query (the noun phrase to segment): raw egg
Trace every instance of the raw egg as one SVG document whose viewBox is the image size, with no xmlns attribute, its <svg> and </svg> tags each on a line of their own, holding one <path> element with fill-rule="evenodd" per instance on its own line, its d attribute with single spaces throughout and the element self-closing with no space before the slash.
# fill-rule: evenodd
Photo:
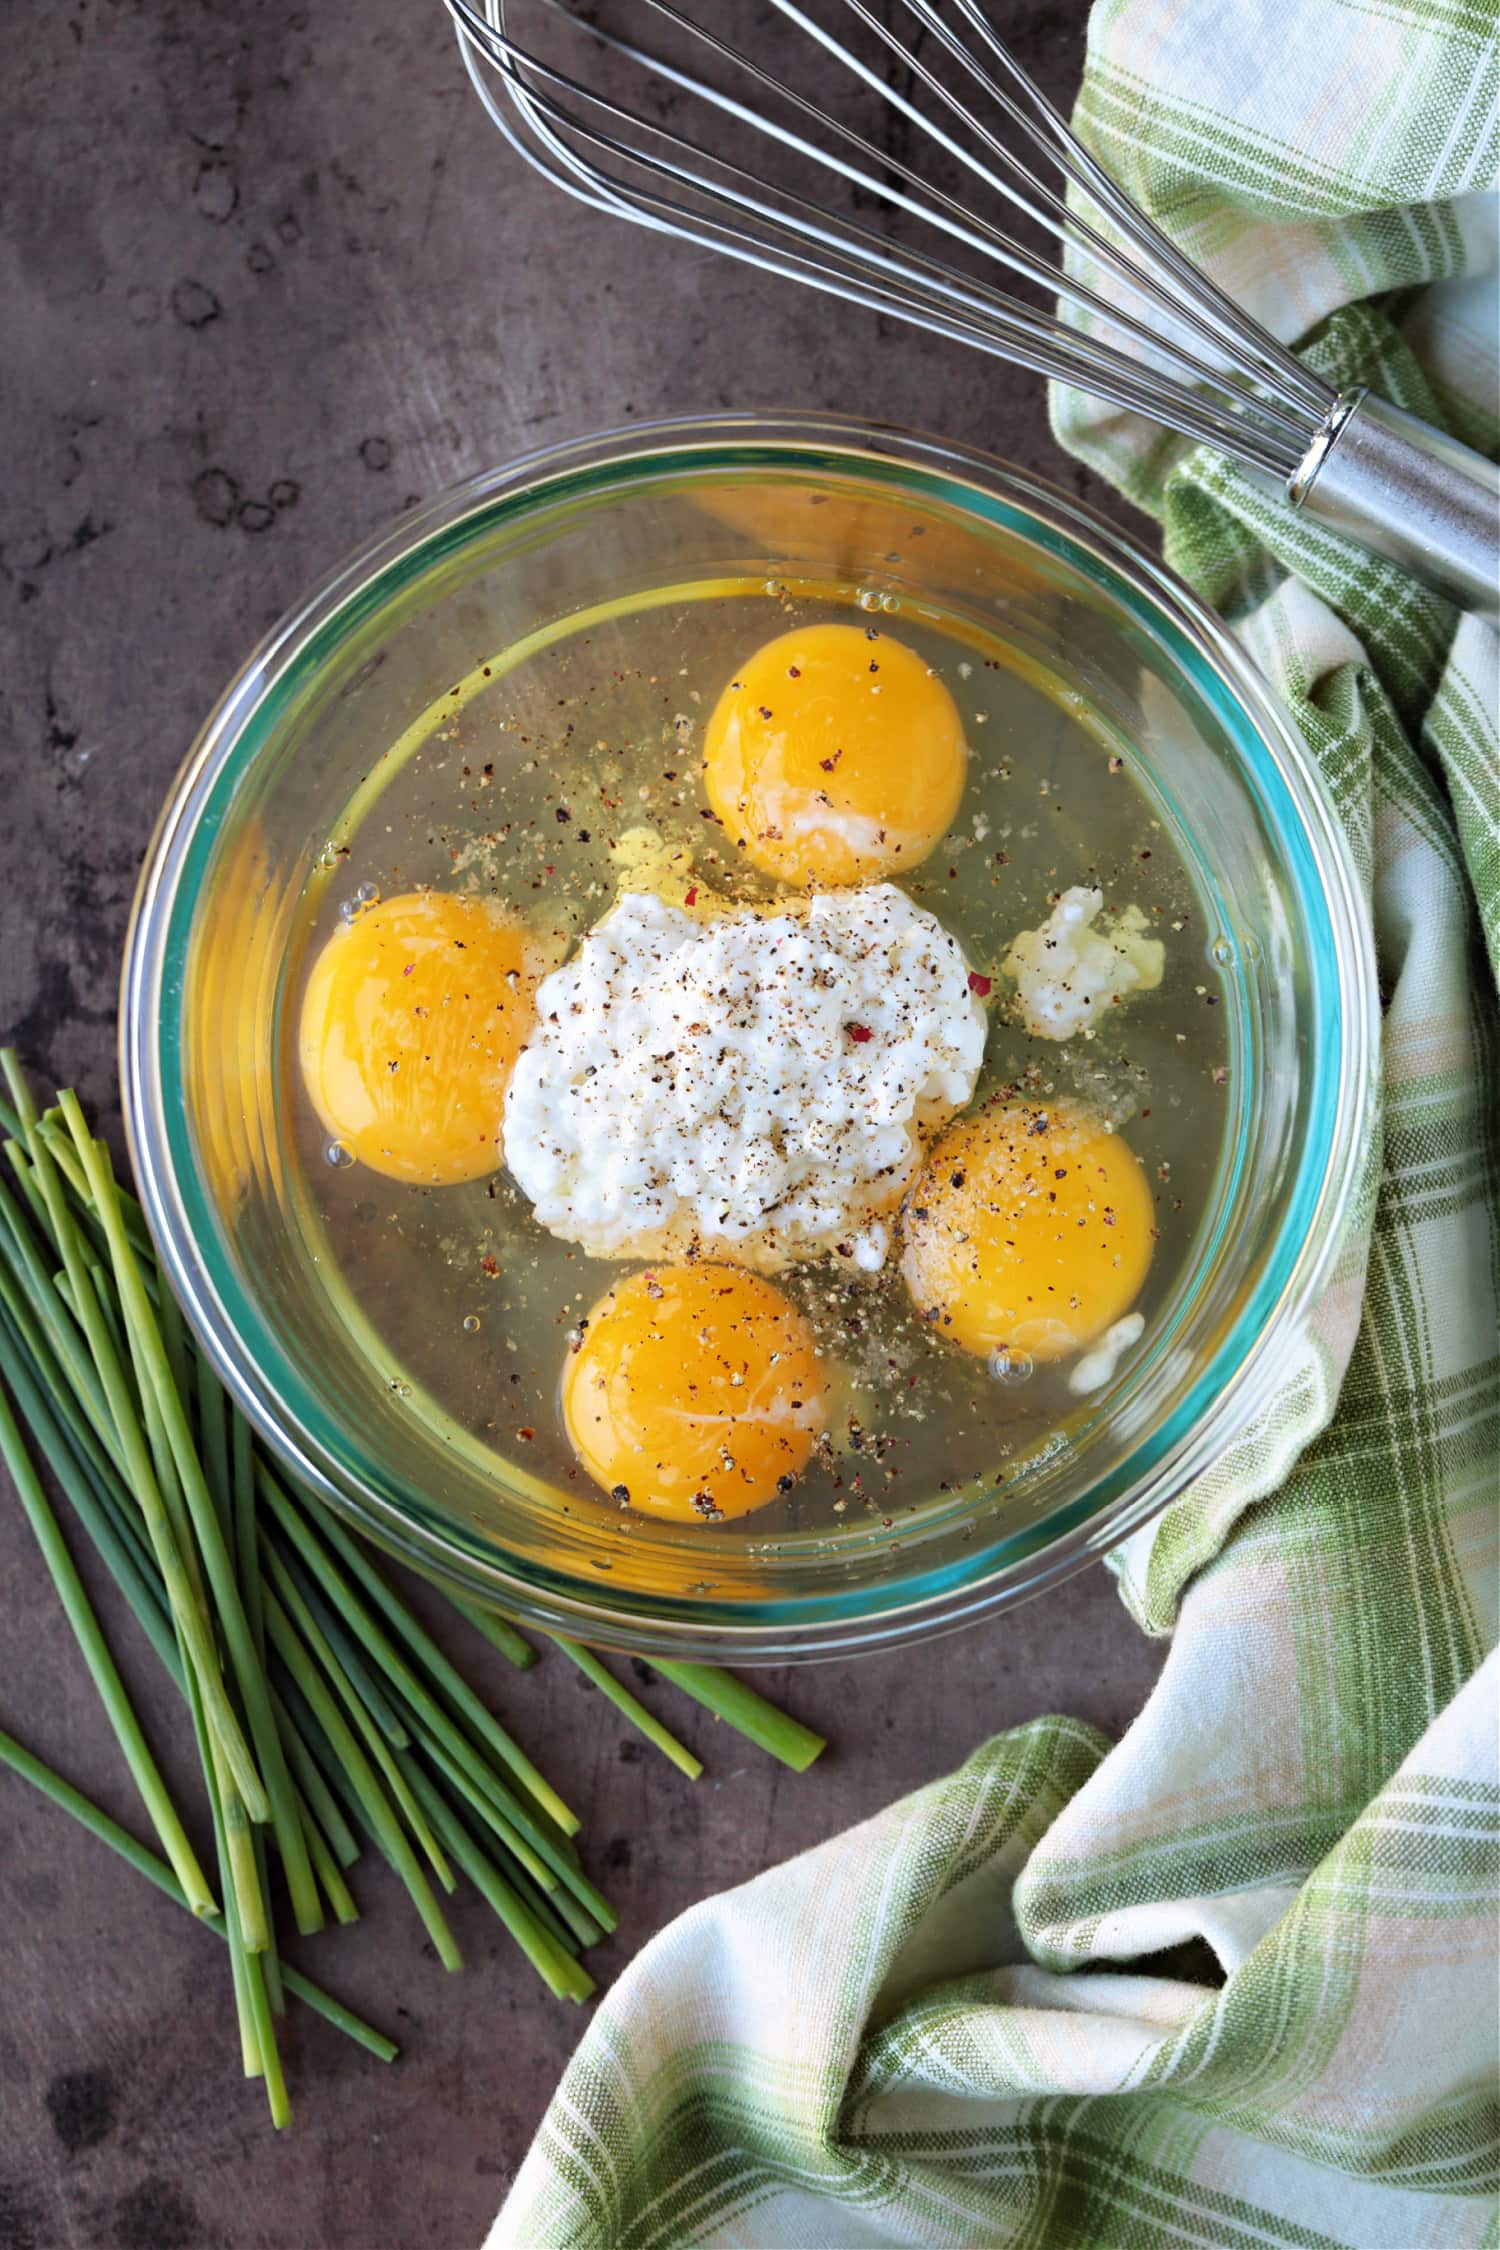
<svg viewBox="0 0 1500 2250">
<path fill-rule="evenodd" d="M 1125 1142 L 1091 1113 L 1068 1103 L 1049 1109 L 1013 1101 L 964 1119 L 936 1141 L 903 1206 L 903 1275 L 920 1314 L 969 1351 L 986 1356 L 1000 1349 L 1039 1361 L 1060 1360 L 1092 1343 L 1128 1311 L 1146 1277 L 1154 1242 L 1152 1197 L 1142 1167 Z"/>
<path fill-rule="evenodd" d="M 810 1326 L 781 1290 L 759 1276 L 727 1265 L 691 1264 L 640 1272 L 612 1288 L 587 1317 L 578 1349 L 568 1358 L 561 1390 L 565 1428 L 581 1463 L 604 1490 L 639 1510 L 682 1522 L 711 1521 L 745 1514 L 789 1489 L 806 1464 L 826 1418 L 827 1387 Z"/>
<path fill-rule="evenodd" d="M 963 794 L 966 753 L 960 714 L 945 685 L 915 651 L 873 629 L 827 622 L 786 633 L 757 650 L 723 692 L 708 722 L 703 773 L 709 802 L 733 842 L 766 874 L 806 888 L 865 884 L 918 866 L 952 822 Z"/>
<path fill-rule="evenodd" d="M 497 1168 L 503 1099 L 512 1066 L 532 1027 L 534 981 L 521 925 L 482 899 L 430 891 L 403 895 L 369 906 L 333 933 L 315 961 L 300 1014 L 300 1058 L 309 1095 L 327 1132 L 359 1161 L 392 1178 L 428 1184 L 453 1184 L 481 1177 Z"/>
</svg>

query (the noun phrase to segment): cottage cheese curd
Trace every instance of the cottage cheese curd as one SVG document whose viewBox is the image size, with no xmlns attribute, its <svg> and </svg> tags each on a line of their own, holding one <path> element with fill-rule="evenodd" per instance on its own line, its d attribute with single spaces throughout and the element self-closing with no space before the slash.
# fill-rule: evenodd
<svg viewBox="0 0 1500 2250">
<path fill-rule="evenodd" d="M 502 1140 L 508 1164 L 544 1227 L 600 1257 L 667 1257 L 696 1247 L 773 1270 L 800 1256 L 836 1247 L 873 1272 L 890 1246 L 886 1220 L 920 1161 L 920 1133 L 944 1123 L 973 1096 L 987 1030 L 960 947 L 938 922 L 895 888 L 884 884 L 817 895 L 794 911 L 730 913 L 707 923 L 653 896 L 627 892 L 536 992 L 537 1027 L 516 1065 L 506 1097 Z"/>
<path fill-rule="evenodd" d="M 1003 968 L 1017 983 L 1019 1009 L 1026 1029 L 1035 1036 L 1064 1041 L 1079 1034 L 1088 1037 L 1106 1012 L 1138 989 L 1153 989 L 1161 983 L 1165 952 L 1163 943 L 1144 934 L 1149 926 L 1142 909 L 1132 904 L 1100 926 L 1104 903 L 1100 889 L 1075 886 L 1062 893 L 1048 919 L 1036 930 L 1021 933 L 1013 942 Z"/>
</svg>

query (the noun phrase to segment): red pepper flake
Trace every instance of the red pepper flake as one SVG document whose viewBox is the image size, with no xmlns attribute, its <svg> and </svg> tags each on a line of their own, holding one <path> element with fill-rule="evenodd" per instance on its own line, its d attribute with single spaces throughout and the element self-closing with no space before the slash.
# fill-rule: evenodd
<svg viewBox="0 0 1500 2250">
<path fill-rule="evenodd" d="M 693 886 L 686 892 L 684 902 L 686 907 L 691 908 L 696 904 L 698 896 L 697 886 Z"/>
<path fill-rule="evenodd" d="M 981 998 L 988 997 L 992 989 L 992 979 L 977 972 L 970 971 L 968 975 L 968 986 L 972 993 Z"/>
<path fill-rule="evenodd" d="M 861 1044 L 869 1042 L 874 1035 L 871 1029 L 861 1024 L 852 1024 L 847 1027 L 849 1036 L 854 1043 Z"/>
<path fill-rule="evenodd" d="M 534 1428 L 529 1426 L 521 1426 L 517 1433 L 518 1437 L 524 1441 L 530 1442 L 534 1440 L 536 1433 Z"/>
<path fill-rule="evenodd" d="M 485 1255 L 480 1261 L 482 1271 L 491 1278 L 497 1277 L 499 1273 L 499 1267 L 497 1259 L 492 1255 Z"/>
</svg>

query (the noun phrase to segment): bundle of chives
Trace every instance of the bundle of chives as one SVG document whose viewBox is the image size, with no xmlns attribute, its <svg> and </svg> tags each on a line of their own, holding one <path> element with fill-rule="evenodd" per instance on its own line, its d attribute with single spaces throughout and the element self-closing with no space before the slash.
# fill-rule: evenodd
<svg viewBox="0 0 1500 2250">
<path fill-rule="evenodd" d="M 573 1840 L 580 1822 L 440 1649 L 342 1523 L 269 1461 L 195 1346 L 158 1271 L 144 1219 L 69 1092 L 40 1115 L 13 1052 L 0 1052 L 10 1097 L 0 1112 L 13 1188 L 0 1181 L 0 1448 L 166 1859 L 148 1851 L 2 1731 L 0 1757 L 226 1939 L 246 2075 L 264 2077 L 273 2122 L 290 2119 L 274 2024 L 291 1992 L 386 2060 L 395 2048 L 279 1959 L 268 1880 L 275 1857 L 299 1933 L 357 1917 L 345 1875 L 366 1836 L 399 1874 L 443 1964 L 457 1969 L 461 1958 L 436 1894 L 469 1879 L 555 1994 L 580 2002 L 595 1989 L 578 1956 L 617 1924 L 612 1908 L 583 1872 Z M 32 1459 L 49 1470 L 188 1708 L 199 1752 L 223 1905 L 221 1913 L 137 1720 Z M 711 1667 L 658 1663 L 661 1674 L 788 1765 L 805 1768 L 823 1743 L 742 1684 Z M 702 1764 L 588 1649 L 560 1637 L 555 1644 L 678 1769 L 695 1778 Z M 517 1667 L 536 1655 L 512 1623 L 459 1601 L 454 1606 Z"/>
</svg>

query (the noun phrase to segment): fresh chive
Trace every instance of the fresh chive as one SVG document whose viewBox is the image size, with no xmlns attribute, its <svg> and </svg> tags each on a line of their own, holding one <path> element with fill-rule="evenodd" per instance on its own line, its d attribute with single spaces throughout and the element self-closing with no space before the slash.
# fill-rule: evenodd
<svg viewBox="0 0 1500 2250">
<path fill-rule="evenodd" d="M 0 1304 L 0 1372 L 20 1410 L 35 1449 L 61 1487 L 72 1508 L 104 1560 L 160 1661 L 180 1687 L 182 1674 L 170 1620 L 148 1560 L 135 1540 L 133 1527 L 119 1512 L 115 1499 L 76 1449 L 78 1431 L 57 1410 L 62 1404 L 60 1393 L 44 1391 L 34 1379 L 23 1342 L 17 1336 L 6 1309 Z"/>
<path fill-rule="evenodd" d="M 520 1898 L 474 1843 L 413 1757 L 405 1753 L 400 1757 L 412 1786 L 460 1867 L 470 1878 L 556 1996 L 582 2001 L 595 1991 L 594 1981 L 578 1962 L 545 1931 Z"/>
<path fill-rule="evenodd" d="M 81 1313 L 85 1315 L 88 1343 L 130 1484 L 145 1519 L 179 1635 L 202 1696 L 208 1725 L 225 1748 L 226 1758 L 249 1808 L 258 1814 L 268 1809 L 256 1767 L 224 1686 L 209 1620 L 195 1585 L 189 1561 L 172 1526 L 156 1476 L 147 1441 L 122 1368 L 89 1290 L 78 1283 L 83 1267 L 69 1213 L 63 1204 L 61 1182 L 49 1155 L 37 1155 L 36 1170 Z M 19 1075 L 7 1050 L 0 1057 L 15 1095 Z"/>
<path fill-rule="evenodd" d="M 257 1536 L 257 1518 L 252 1435 L 247 1420 L 238 1409 L 231 1408 L 231 1432 L 232 1510 L 236 1559 L 247 1616 L 257 1654 L 263 1661 L 265 1642 Z"/>
<path fill-rule="evenodd" d="M 359 1858 L 359 1846 L 343 1818 L 322 1771 L 290 1709 L 273 1683 L 271 1689 L 273 1707 L 297 1784 L 338 1865 L 345 1869 Z"/>
<path fill-rule="evenodd" d="M 291 2123 L 291 2113 L 271 2011 L 263 1954 L 251 1951 L 246 1954 L 245 1973 L 251 2020 L 258 2045 L 272 2125 L 278 2130 Z"/>
<path fill-rule="evenodd" d="M 228 1550 L 189 1431 L 182 1400 L 171 1375 L 155 1314 L 143 1286 L 135 1251 L 127 1239 L 106 1155 L 88 1133 L 75 1095 L 64 1090 L 59 1102 L 87 1176 L 94 1203 L 106 1230 L 122 1310 L 143 1396 L 149 1388 L 162 1419 L 245 1709 L 261 1770 L 252 1761 L 247 1779 L 237 1770 L 234 1776 L 252 1819 L 273 1817 L 288 1878 L 311 1887 L 311 1872 L 290 1800 L 290 1782 L 269 1706 L 263 1668 L 257 1661 Z M 232 1744 L 224 1740 L 227 1758 Z"/>
<path fill-rule="evenodd" d="M 479 1759 L 464 1738 L 444 1737 L 444 1747 L 450 1758 L 455 1750 L 465 1754 L 458 1760 L 462 1777 L 458 1784 L 472 1800 L 477 1793 L 524 1839 L 532 1854 L 544 1864 L 545 1874 L 536 1873 L 529 1860 L 523 1863 L 549 1891 L 555 1887 L 570 1892 L 601 1926 L 611 1930 L 618 1924 L 612 1908 L 583 1873 L 576 1857 L 541 1826 L 532 1809 L 522 1802 L 503 1779 Z M 419 1722 L 417 1739 L 436 1757 L 436 1741 Z"/>
<path fill-rule="evenodd" d="M 24 1283 L 3 1254 L 5 1246 L 0 1229 L 0 1296 L 18 1337 L 50 1397 L 55 1414 L 77 1434 L 79 1447 L 100 1472 L 118 1478 L 118 1450 L 100 1391 L 96 1409 L 77 1394 L 55 1348 L 49 1329 L 39 1318 Z"/>
<path fill-rule="evenodd" d="M 95 1216 L 87 1177 L 74 1152 L 71 1134 L 60 1106 L 54 1106 L 41 1115 L 36 1128 L 38 1134 L 54 1152 L 82 1211 Z M 133 1193 L 122 1182 L 116 1189 L 122 1221 L 132 1242 L 144 1261 L 154 1269 L 156 1253 L 143 1208 Z"/>
<path fill-rule="evenodd" d="M 516 1863 L 503 1867 L 503 1876 L 534 1918 L 565 1951 L 576 1956 L 582 1950 L 582 1941 L 555 1912 L 546 1895 Z M 492 1847 L 472 1803 L 454 1798 L 450 1802 L 452 1811 L 460 1819 L 483 1854 L 492 1860 Z"/>
<path fill-rule="evenodd" d="M 611 1674 L 596 1653 L 582 1644 L 560 1636 L 550 1636 L 561 1652 L 595 1685 L 632 1725 L 690 1779 L 698 1779 L 704 1770 L 701 1761 L 684 1745 L 626 1688 Z"/>
<path fill-rule="evenodd" d="M 36 1182 L 33 1169 L 24 1151 L 17 1141 L 11 1139 L 5 1143 L 5 1152 L 38 1229 L 45 1237 L 50 1231 L 46 1206 Z"/>
<path fill-rule="evenodd" d="M 269 1540 L 268 1544 L 288 1574 L 351 1685 L 389 1744 L 402 1749 L 410 1744 L 410 1736 L 349 1631 L 323 1597 L 311 1572 L 305 1567 L 301 1555 Z"/>
<path fill-rule="evenodd" d="M 299 1797 L 298 1802 L 308 1848 L 314 1871 L 336 1921 L 342 1925 L 348 1925 L 359 1919 L 358 1908 L 335 1858 L 305 1799 Z"/>
<path fill-rule="evenodd" d="M 473 1627 L 515 1667 L 525 1669 L 535 1665 L 537 1652 L 509 1620 L 495 1613 L 455 1595 L 449 1595 L 450 1603 Z"/>
<path fill-rule="evenodd" d="M 171 1339 L 180 1364 L 185 1353 L 175 1301 L 165 1292 L 159 1323 L 144 1290 L 134 1252 L 127 1237 L 106 1150 L 88 1135 L 75 1096 L 65 1092 L 59 1099 L 109 1242 L 124 1321 L 149 1422 L 161 1424 L 211 1590 L 255 1748 L 254 1789 L 235 1771 L 235 1790 L 251 1819 L 272 1821 L 297 1927 L 305 1935 L 323 1927 L 317 1889 L 292 1794 L 290 1774 L 271 1710 L 262 1660 L 250 1628 L 230 1552 L 230 1470 L 225 1436 L 223 1395 L 210 1375 L 197 1384 L 198 1402 L 212 1424 L 207 1443 L 209 1476 L 192 1446 L 181 1389 L 170 1368 L 162 1335 Z M 252 1910 L 245 1915 L 247 1945 L 256 1925 Z"/>
<path fill-rule="evenodd" d="M 0 1729 L 0 1760 L 39 1790 L 184 1910 L 193 1911 L 172 1869 L 11 1736 Z M 285 1965 L 282 1972 L 287 1991 L 384 2062 L 393 2061 L 400 2049 L 391 2041 L 302 1974 Z M 198 1916 L 204 1926 L 226 1939 L 226 1924 L 219 1912 Z"/>
<path fill-rule="evenodd" d="M 556 1888 L 560 1880 L 532 1850 L 524 1837 L 454 1759 L 442 1741 L 432 1735 L 418 1722 L 418 1739 L 422 1751 L 443 1776 L 451 1790 L 469 1806 L 476 1817 L 541 1888 L 549 1890 Z"/>
<path fill-rule="evenodd" d="M 305 1491 L 302 1502 L 323 1536 L 422 1663 L 428 1675 L 449 1703 L 481 1738 L 485 1746 L 507 1764 L 545 1812 L 569 1836 L 577 1832 L 580 1822 L 491 1714 L 445 1656 L 392 1592 L 340 1524 Z"/>
<path fill-rule="evenodd" d="M 303 1643 L 322 1668 L 330 1686 L 344 1704 L 355 1727 L 363 1737 L 368 1752 L 443 1888 L 450 1892 L 456 1887 L 450 1867 L 409 1790 L 381 1729 L 362 1703 L 354 1681 L 346 1676 L 282 1558 L 272 1550 L 263 1535 L 262 1556 L 270 1572 L 270 1581 Z"/>
<path fill-rule="evenodd" d="M 353 2011 L 292 1967 L 284 1964 L 282 1974 L 287 1991 L 381 2061 L 389 2063 L 395 2060 L 400 2050 L 396 2043 L 370 2025 Z"/>
<path fill-rule="evenodd" d="M 263 1953 L 271 1942 L 268 1916 L 254 1849 L 252 1824 L 231 1775 L 225 1770 L 218 1775 L 221 1820 L 225 1839 L 227 1863 L 231 1871 L 242 1940 L 248 1953 Z M 210 1744 L 216 1758 L 222 1755 L 220 1744 Z"/>
<path fill-rule="evenodd" d="M 98 1439 L 122 1474 L 127 1466 L 100 1378 L 74 1320 L 64 1318 L 62 1305 L 50 1283 L 30 1235 L 12 1198 L 0 1187 L 0 1250 L 29 1302 L 31 1312 L 44 1333 Z"/>
<path fill-rule="evenodd" d="M 236 1873 L 224 1816 L 223 1795 L 225 1768 L 221 1749 L 207 1726 L 194 1682 L 189 1697 L 212 1822 L 221 1885 L 225 1899 L 224 1916 L 243 2072 L 248 2080 L 264 2075 L 261 2041 L 252 2004 L 248 1969 L 249 1953 L 236 1890 Z"/>
<path fill-rule="evenodd" d="M 199 1915 L 213 1911 L 213 1896 L 138 1721 L 54 1515 L 37 1476 L 4 1392 L 0 1392 L 0 1450 L 55 1586 L 148 1815 L 189 1902 Z"/>
<path fill-rule="evenodd" d="M 303 1997 L 378 2055 L 394 2048 L 281 1962 L 267 1911 L 267 1844 L 274 1831 L 301 1928 L 358 1915 L 343 1870 L 358 1857 L 361 1829 L 401 1875 L 445 1965 L 458 1967 L 459 1954 L 406 1830 L 451 1888 L 452 1863 L 471 1878 L 555 1993 L 581 2000 L 593 1987 L 575 1955 L 616 1925 L 613 1910 L 581 1869 L 574 1815 L 317 1496 L 285 1485 L 260 1458 L 251 1429 L 189 1337 L 157 1262 L 139 1203 L 115 1180 L 106 1146 L 90 1136 L 71 1092 L 41 1117 L 13 1055 L 5 1050 L 0 1119 L 15 1187 L 0 1186 L 0 1373 L 36 1446 L 188 1704 L 197 1737 L 226 1903 L 211 1923 L 229 1944 L 246 2067 L 264 2076 L 275 2123 L 290 2114 L 273 2024 L 286 1991 Z M 711 1668 L 657 1661 L 662 1675 L 788 1764 L 806 1766 L 823 1744 L 748 1688 Z M 633 1724 L 690 1776 L 700 1762 L 584 1645 L 549 1635 Z M 175 1875 L 35 1762 L 29 1775 L 181 1901 L 187 1894 Z M 514 1666 L 533 1664 L 536 1652 L 508 1620 L 451 1596 L 453 1607 Z M 12 1416 L 12 1444 L 30 1461 Z"/>
<path fill-rule="evenodd" d="M 146 1286 L 147 1267 L 138 1263 L 135 1270 L 150 1306 L 155 1314 L 173 1387 L 179 1400 L 185 1404 L 193 1387 L 185 1325 L 175 1298 L 169 1289 L 153 1291 Z M 123 1225 L 118 1206 L 119 1187 L 113 1180 L 112 1166 L 107 1144 L 96 1140 L 93 1145 L 102 1168 L 111 1183 L 115 1200 L 114 1217 Z M 106 1237 L 110 1230 L 105 1222 Z"/>
<path fill-rule="evenodd" d="M 279 2016 L 285 2014 L 285 2001 L 279 1953 L 273 1918 L 270 1933 L 270 1942 L 261 1956 L 261 1967 L 265 1980 L 268 2000 L 273 2014 Z M 266 1831 L 258 1826 L 252 1832 L 252 1848 L 254 1853 L 257 1883 L 262 1898 L 269 1898 L 269 1873 Z M 318 1925 L 320 1929 L 325 1926 L 325 1919 L 319 1906 Z"/>
<path fill-rule="evenodd" d="M 596 1919 L 576 1896 L 561 1886 L 549 1897 L 554 1911 L 564 1920 L 580 1947 L 592 1947 L 617 1926 L 617 1918 L 610 1909 L 606 1921 Z"/>
<path fill-rule="evenodd" d="M 398 1650 L 315 1533 L 307 1513 L 299 1511 L 277 1478 L 262 1472 L 262 1491 L 279 1527 L 296 1548 L 297 1554 L 318 1578 L 332 1604 L 349 1624 L 402 1698 L 427 1739 L 437 1738 L 452 1763 L 470 1773 L 482 1788 L 491 1777 L 479 1753 Z M 524 1810 L 507 1790 L 507 1802 L 526 1817 Z"/>
<path fill-rule="evenodd" d="M 194 1388 L 199 1437 L 206 1480 L 226 1543 L 232 1539 L 230 1471 L 225 1397 L 207 1361 L 200 1354 L 193 1365 Z M 185 1383 L 179 1383 L 179 1394 L 186 1398 Z"/>
<path fill-rule="evenodd" d="M 797 1771 L 806 1771 L 826 1746 L 826 1740 L 786 1714 L 732 1675 L 715 1667 L 653 1658 L 649 1661 L 658 1673 L 782 1763 Z"/>
<path fill-rule="evenodd" d="M 92 1288 L 96 1301 L 108 1327 L 117 1353 L 123 1356 L 126 1347 L 123 1335 L 119 1325 L 115 1307 L 109 1291 L 103 1269 L 96 1264 L 90 1264 L 86 1271 L 86 1281 Z"/>
<path fill-rule="evenodd" d="M 290 1620 L 275 1593 L 267 1589 L 266 1620 L 270 1641 L 297 1678 L 298 1686 L 322 1728 L 382 1852 L 399 1873 L 445 1967 L 455 1970 L 462 1966 L 461 1955 L 421 1869 L 368 1760 L 300 1644 Z"/>
</svg>

